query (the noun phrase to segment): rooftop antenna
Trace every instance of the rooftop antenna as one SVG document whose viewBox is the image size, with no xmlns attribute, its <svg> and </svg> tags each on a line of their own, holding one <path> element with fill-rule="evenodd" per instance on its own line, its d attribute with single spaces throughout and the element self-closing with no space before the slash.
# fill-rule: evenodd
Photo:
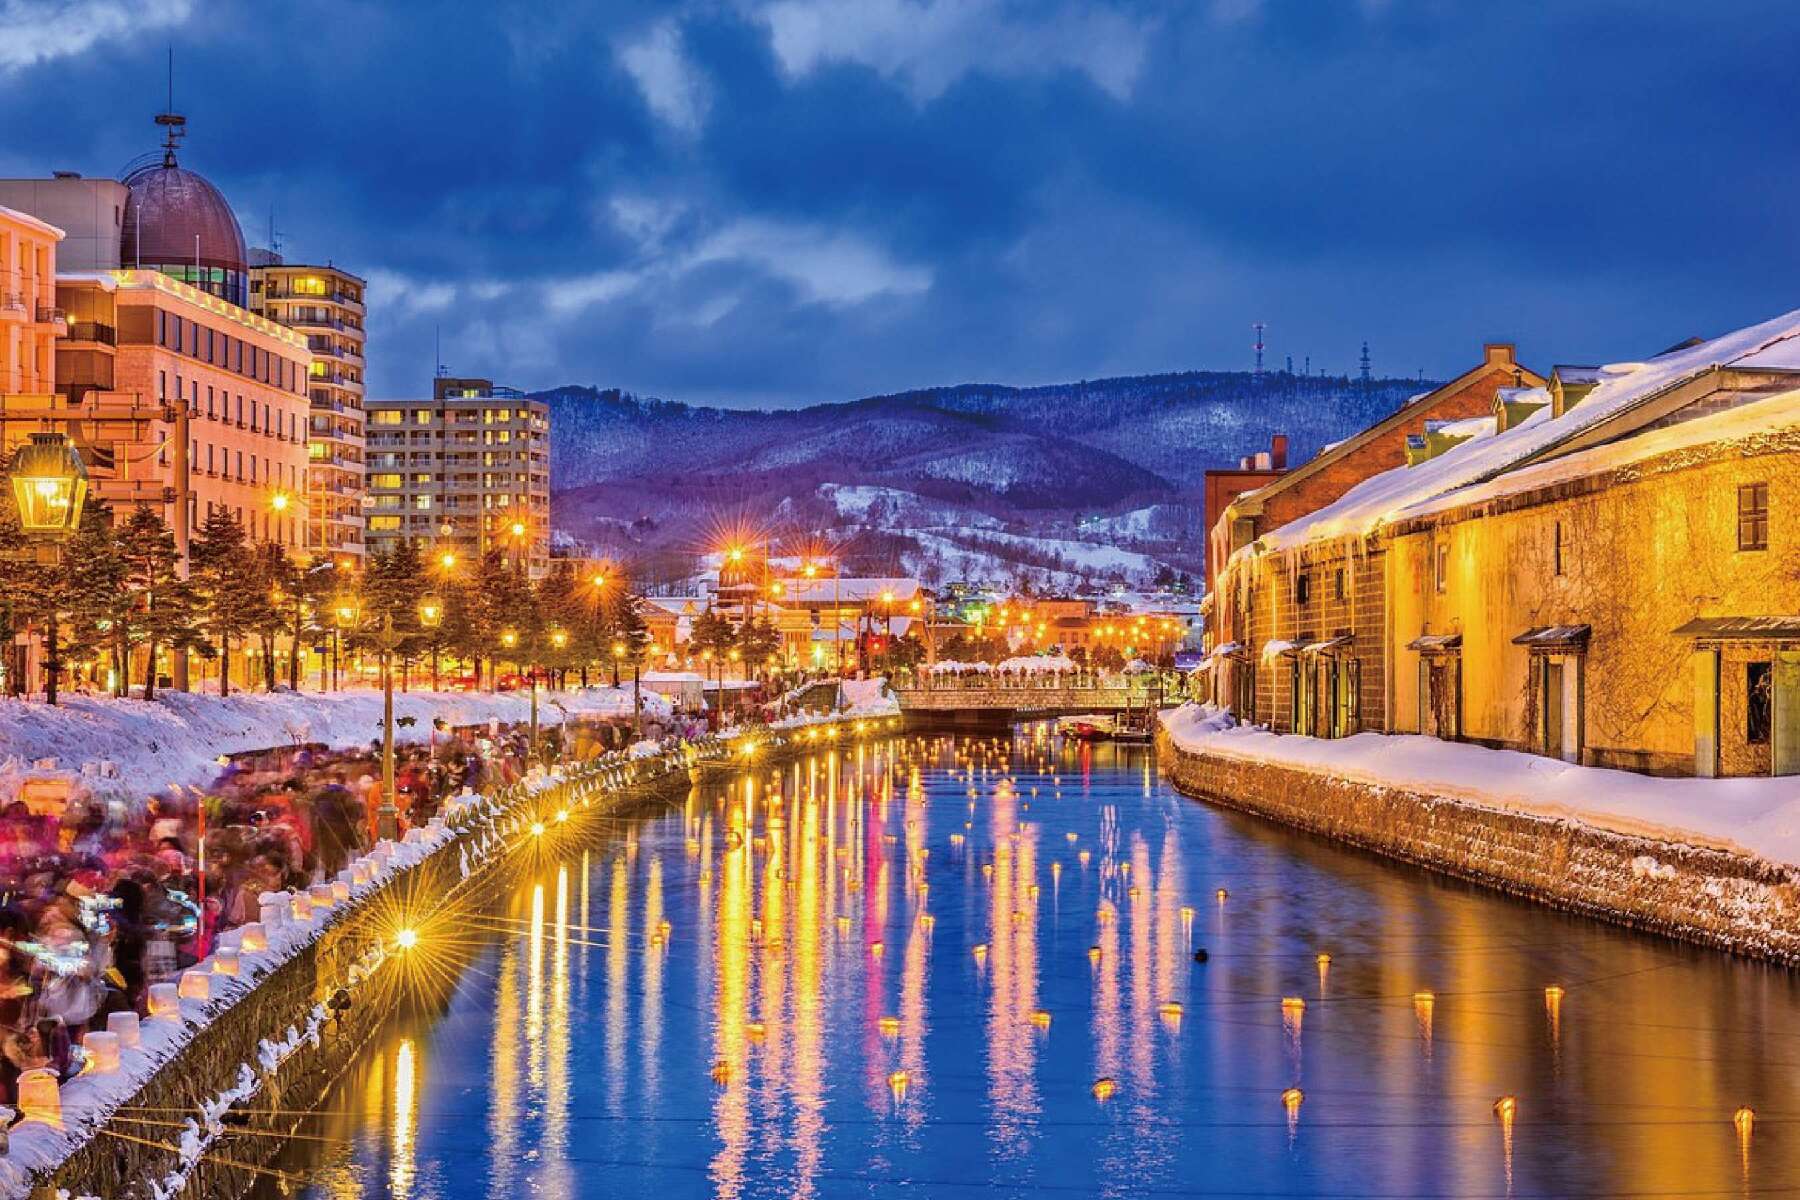
<svg viewBox="0 0 1800 1200">
<path fill-rule="evenodd" d="M 434 325 L 434 378 L 448 378 L 448 373 L 441 356 L 441 325 Z"/>
<path fill-rule="evenodd" d="M 1261 382 L 1264 372 L 1264 354 L 1265 346 L 1264 339 L 1265 323 L 1259 321 L 1252 324 L 1256 335 L 1256 340 L 1254 345 L 1255 355 L 1254 377 L 1257 381 Z"/>
<path fill-rule="evenodd" d="M 281 249 L 281 241 L 276 222 L 276 210 L 275 203 L 271 201 L 269 209 L 268 234 L 268 247 L 273 254 L 279 256 Z"/>
<path fill-rule="evenodd" d="M 173 50 L 171 45 L 168 50 L 168 101 L 165 111 L 156 115 L 154 123 L 166 129 L 163 164 L 165 168 L 173 168 L 177 165 L 176 152 L 180 142 L 185 136 L 185 117 L 174 111 L 173 98 Z"/>
</svg>

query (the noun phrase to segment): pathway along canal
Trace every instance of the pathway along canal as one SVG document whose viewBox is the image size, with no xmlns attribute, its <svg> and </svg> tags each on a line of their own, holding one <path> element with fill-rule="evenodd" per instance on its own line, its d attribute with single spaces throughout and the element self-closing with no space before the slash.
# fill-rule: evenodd
<svg viewBox="0 0 1800 1200">
<path fill-rule="evenodd" d="M 279 1162 L 306 1197 L 429 1200 L 651 1196 L 1729 1196 L 1782 1193 L 1800 1178 L 1800 991 L 1792 974 L 1508 900 L 1180 797 L 1159 779 L 1150 749 L 1076 745 L 1024 726 L 1009 740 L 906 737 L 754 770 L 693 795 L 686 806 L 553 847 L 503 908 L 470 920 L 457 946 L 420 948 L 466 964 L 445 1010 L 397 1019 Z M 1740 1105 L 1756 1108 L 1752 1131 L 1733 1123 Z"/>
</svg>

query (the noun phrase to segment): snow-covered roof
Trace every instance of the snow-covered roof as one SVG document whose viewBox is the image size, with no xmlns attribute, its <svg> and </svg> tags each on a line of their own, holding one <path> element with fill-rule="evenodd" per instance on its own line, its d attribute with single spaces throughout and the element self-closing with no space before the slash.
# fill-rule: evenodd
<svg viewBox="0 0 1800 1200">
<path fill-rule="evenodd" d="M 828 577 L 811 579 L 801 578 L 782 579 L 781 604 L 822 604 L 879 602 L 885 592 L 891 592 L 896 603 L 910 601 L 921 593 L 921 582 L 912 578 L 846 578 Z"/>
<path fill-rule="evenodd" d="M 1444 493 L 1401 508 L 1392 515 L 1395 521 L 1433 514 L 1505 496 L 1520 494 L 1564 481 L 1640 463 L 1656 457 L 1708 445 L 1771 439 L 1786 435 L 1800 441 L 1800 389 L 1743 404 L 1735 408 L 1648 431 L 1623 440 L 1505 472 L 1482 483 Z"/>
<path fill-rule="evenodd" d="M 1495 477 L 1718 366 L 1771 370 L 1786 358 L 1800 359 L 1800 309 L 1773 319 L 1640 363 L 1623 363 L 1599 368 L 1600 383 L 1577 405 L 1558 417 L 1546 406 L 1503 433 L 1478 436 L 1416 466 L 1395 468 L 1364 480 L 1332 504 L 1268 533 L 1257 543 L 1266 548 L 1285 548 L 1316 540 L 1370 533 L 1404 509 Z"/>
<path fill-rule="evenodd" d="M 26 226 L 60 241 L 64 236 L 64 230 L 31 214 L 0 205 L 0 217 L 21 223 Z"/>
</svg>

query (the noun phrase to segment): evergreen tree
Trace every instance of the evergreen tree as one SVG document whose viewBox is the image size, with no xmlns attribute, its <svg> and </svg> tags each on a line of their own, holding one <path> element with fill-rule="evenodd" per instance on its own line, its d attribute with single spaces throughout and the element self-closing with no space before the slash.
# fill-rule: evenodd
<svg viewBox="0 0 1800 1200">
<path fill-rule="evenodd" d="M 222 505 L 209 511 L 189 549 L 189 579 L 196 605 L 194 616 L 201 630 L 218 650 L 220 661 L 220 695 L 229 695 L 231 654 L 234 641 L 248 635 L 253 626 L 259 601 L 266 607 L 266 595 L 257 595 L 252 576 L 252 554 L 241 522 Z"/>
<path fill-rule="evenodd" d="M 572 564 L 565 559 L 552 563 L 551 571 L 534 589 L 534 610 L 544 632 L 539 656 L 558 682 L 570 666 L 587 661 L 588 647 L 582 635 L 582 624 L 587 614 Z M 560 648 L 554 643 L 559 632 L 564 638 L 564 645 Z"/>
<path fill-rule="evenodd" d="M 760 670 L 764 669 L 768 660 L 778 652 L 780 645 L 780 634 L 767 616 L 746 621 L 737 629 L 736 645 L 745 664 Z"/>
<path fill-rule="evenodd" d="M 710 608 L 694 618 L 691 624 L 689 644 L 690 653 L 698 655 L 709 653 L 714 657 L 723 657 L 736 643 L 736 629 L 729 620 Z"/>
<path fill-rule="evenodd" d="M 280 635 L 289 631 L 293 610 L 300 602 L 300 573 L 285 547 L 273 540 L 257 544 L 252 554 L 251 587 L 257 599 L 250 618 L 251 630 L 259 636 L 262 645 L 265 690 L 272 692 L 276 684 L 276 650 Z M 300 650 L 300 635 L 295 631 L 290 649 L 291 673 L 296 672 Z"/>
<path fill-rule="evenodd" d="M 115 695 L 125 695 L 129 660 L 130 595 L 127 585 L 129 571 L 107 507 L 93 502 L 84 508 L 79 529 L 64 553 L 63 570 L 71 627 L 71 640 L 89 657 L 107 656 L 112 666 L 112 689 Z"/>
<path fill-rule="evenodd" d="M 205 646 L 195 626 L 195 594 L 178 572 L 179 559 L 173 534 L 160 512 L 148 507 L 137 507 L 120 531 L 120 543 L 127 570 L 128 585 L 135 594 L 134 619 L 132 623 L 148 650 L 144 699 L 155 699 L 157 655 L 165 646 L 177 652 Z"/>
</svg>

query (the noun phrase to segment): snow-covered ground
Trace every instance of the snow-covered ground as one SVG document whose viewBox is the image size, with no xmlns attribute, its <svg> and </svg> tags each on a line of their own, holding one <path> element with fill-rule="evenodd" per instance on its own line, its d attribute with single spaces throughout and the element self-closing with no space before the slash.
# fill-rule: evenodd
<svg viewBox="0 0 1800 1200">
<path fill-rule="evenodd" d="M 0 700 L 0 804 L 12 801 L 25 778 L 78 773 L 96 793 L 148 794 L 173 784 L 201 785 L 214 778 L 217 756 L 281 746 L 318 743 L 341 749 L 370 744 L 381 736 L 382 696 L 373 690 L 322 693 L 236 693 L 229 697 L 167 691 L 151 702 L 67 695 L 57 707 L 30 701 Z M 454 726 L 528 722 L 531 704 L 527 693 L 412 692 L 395 694 L 396 738 L 403 742 L 425 741 L 436 717 Z M 577 716 L 630 716 L 634 708 L 631 688 L 539 692 L 539 720 L 542 725 L 559 724 L 565 712 Z M 670 701 L 646 688 L 642 694 L 645 713 L 667 715 Z"/>
<path fill-rule="evenodd" d="M 1649 777 L 1623 771 L 1575 765 L 1523 752 L 1496 750 L 1419 735 L 1363 733 L 1341 740 L 1279 735 L 1261 729 L 1233 724 L 1215 708 L 1190 703 L 1162 714 L 1163 725 L 1177 747 L 1211 755 L 1268 762 L 1295 769 L 1367 783 L 1411 789 L 1485 807 L 1577 821 L 1627 835 L 1747 852 L 1781 864 L 1800 865 L 1800 777 L 1711 779 Z"/>
</svg>

